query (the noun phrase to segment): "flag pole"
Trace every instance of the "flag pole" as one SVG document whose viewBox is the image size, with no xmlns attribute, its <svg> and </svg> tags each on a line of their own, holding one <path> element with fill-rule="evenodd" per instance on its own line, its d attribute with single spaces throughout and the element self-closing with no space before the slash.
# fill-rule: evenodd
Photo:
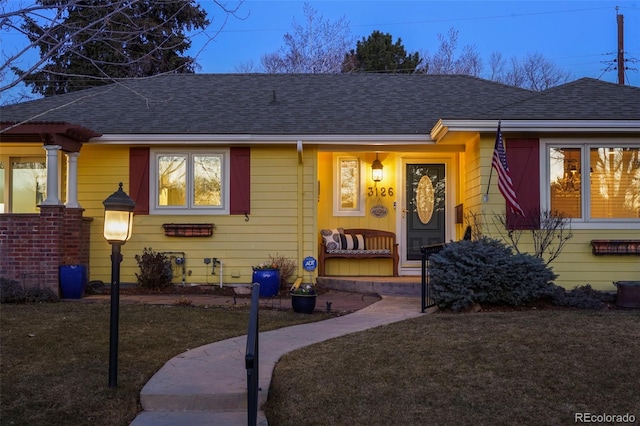
<svg viewBox="0 0 640 426">
<path fill-rule="evenodd" d="M 490 167 L 490 174 L 487 186 L 486 192 L 483 198 L 484 203 L 489 201 L 489 191 L 491 183 L 493 171 L 493 167 L 494 166 Z M 501 122 L 501 120 L 498 120 L 498 130 L 496 131 L 500 132 Z M 494 145 L 494 150 L 495 148 L 495 143 Z"/>
</svg>

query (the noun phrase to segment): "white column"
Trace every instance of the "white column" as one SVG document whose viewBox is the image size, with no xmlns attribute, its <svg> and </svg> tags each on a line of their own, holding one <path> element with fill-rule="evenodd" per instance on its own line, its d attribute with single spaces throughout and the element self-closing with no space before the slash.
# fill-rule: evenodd
<svg viewBox="0 0 640 426">
<path fill-rule="evenodd" d="M 59 145 L 45 145 L 44 148 L 47 152 L 46 161 L 47 183 L 46 194 L 46 198 L 41 205 L 60 205 L 62 204 L 59 197 L 59 169 L 58 154 L 61 148 Z"/>
<path fill-rule="evenodd" d="M 77 185 L 78 181 L 77 176 L 77 169 L 79 152 L 69 152 L 65 153 L 67 158 L 67 166 L 66 189 L 66 201 L 65 206 L 68 208 L 80 208 L 77 197 Z"/>
</svg>

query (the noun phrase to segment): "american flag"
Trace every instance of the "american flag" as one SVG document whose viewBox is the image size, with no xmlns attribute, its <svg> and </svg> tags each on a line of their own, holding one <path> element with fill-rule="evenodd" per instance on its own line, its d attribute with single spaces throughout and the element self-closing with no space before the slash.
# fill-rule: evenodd
<svg viewBox="0 0 640 426">
<path fill-rule="evenodd" d="M 500 124 L 498 126 L 492 162 L 492 167 L 495 168 L 498 174 L 498 186 L 501 193 L 505 199 L 508 206 L 514 214 L 518 214 L 524 217 L 525 215 L 522 209 L 518 203 L 516 194 L 513 185 L 506 159 L 506 155 L 503 142 L 503 138 L 501 133 Z"/>
</svg>

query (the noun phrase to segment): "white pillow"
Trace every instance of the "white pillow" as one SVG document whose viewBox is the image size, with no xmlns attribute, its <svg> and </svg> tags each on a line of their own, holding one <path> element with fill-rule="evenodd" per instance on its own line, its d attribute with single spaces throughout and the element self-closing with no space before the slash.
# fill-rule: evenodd
<svg viewBox="0 0 640 426">
<path fill-rule="evenodd" d="M 341 248 L 341 243 L 340 232 L 336 229 L 322 229 L 320 232 L 323 239 L 324 245 L 325 243 L 326 250 L 337 250 Z"/>
</svg>

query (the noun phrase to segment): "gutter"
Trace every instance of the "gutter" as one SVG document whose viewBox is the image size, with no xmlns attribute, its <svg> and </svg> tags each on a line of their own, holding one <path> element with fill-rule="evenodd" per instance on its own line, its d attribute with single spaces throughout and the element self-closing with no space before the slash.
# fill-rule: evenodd
<svg viewBox="0 0 640 426">
<path fill-rule="evenodd" d="M 393 135 L 372 135 L 366 134 L 350 135 L 283 135 L 233 134 L 105 134 L 90 140 L 90 144 L 131 145 L 139 144 L 170 145 L 187 143 L 195 145 L 202 144 L 211 144 L 212 142 L 229 143 L 240 145 L 245 144 L 291 144 L 295 145 L 306 144 L 339 145 L 383 145 L 387 144 L 392 145 L 402 144 L 407 145 L 413 145 L 436 144 L 427 134 Z"/>
<path fill-rule="evenodd" d="M 440 119 L 430 132 L 431 140 L 440 141 L 448 132 L 453 131 L 458 132 L 462 131 L 473 132 L 495 132 L 500 121 L 502 132 L 531 132 L 578 133 L 640 133 L 640 120 L 498 120 L 458 120 Z"/>
</svg>

